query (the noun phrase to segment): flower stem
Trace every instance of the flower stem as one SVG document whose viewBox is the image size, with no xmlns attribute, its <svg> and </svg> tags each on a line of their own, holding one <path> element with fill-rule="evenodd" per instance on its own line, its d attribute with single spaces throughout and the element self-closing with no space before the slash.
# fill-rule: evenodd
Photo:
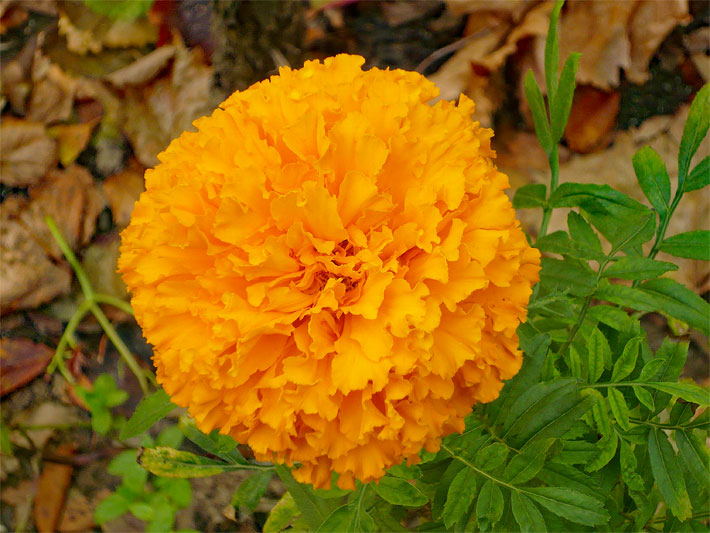
<svg viewBox="0 0 710 533">
<path fill-rule="evenodd" d="M 548 155 L 548 160 L 551 173 L 550 189 L 548 199 L 548 203 L 553 194 L 557 190 L 559 179 L 559 147 L 556 143 Z M 553 209 L 551 205 L 546 205 L 543 209 L 543 217 L 537 239 L 543 238 L 547 233 Z"/>
</svg>

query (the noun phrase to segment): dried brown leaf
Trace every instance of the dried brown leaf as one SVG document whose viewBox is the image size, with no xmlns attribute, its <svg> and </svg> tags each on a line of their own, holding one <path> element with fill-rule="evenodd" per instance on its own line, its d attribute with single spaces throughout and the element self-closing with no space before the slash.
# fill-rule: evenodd
<svg viewBox="0 0 710 533">
<path fill-rule="evenodd" d="M 32 504 L 36 493 L 37 487 L 36 481 L 27 479 L 19 482 L 15 487 L 9 487 L 5 486 L 0 493 L 0 500 L 4 503 L 14 508 L 12 527 L 15 531 L 25 530 L 30 521 L 32 510 Z M 3 461 L 3 466 L 5 466 L 5 460 L 9 459 L 16 462 L 17 458 L 7 458 L 4 456 L 0 456 Z"/>
<path fill-rule="evenodd" d="M 496 0 L 447 0 L 446 5 L 454 14 L 476 14 L 485 11 L 494 11 L 506 15 L 514 21 L 520 20 L 525 13 L 538 0 L 508 0 L 504 1 Z"/>
<path fill-rule="evenodd" d="M 8 117 L 3 117 L 0 127 L 0 182 L 12 186 L 27 186 L 38 182 L 38 180 L 57 164 L 57 143 L 48 136 L 44 126 L 39 123 Z"/>
<path fill-rule="evenodd" d="M 94 524 L 93 515 L 94 509 L 88 499 L 80 492 L 72 488 L 69 492 L 61 519 L 58 528 L 61 533 L 80 533 L 93 530 Z"/>
<path fill-rule="evenodd" d="M 92 11 L 81 2 L 65 1 L 59 4 L 59 19 L 58 23 L 59 33 L 66 38 L 67 46 L 71 51 L 79 54 L 98 53 L 105 47 L 115 48 L 138 47 L 155 42 L 158 32 L 156 27 L 152 25 L 147 18 L 140 18 L 132 20 L 122 19 L 112 19 Z"/>
<path fill-rule="evenodd" d="M 110 176 L 103 181 L 103 191 L 108 204 L 111 209 L 115 223 L 120 228 L 126 227 L 130 221 L 130 217 L 135 203 L 140 195 L 145 189 L 143 176 L 145 168 L 136 161 L 132 159 L 129 165 L 124 171 Z"/>
<path fill-rule="evenodd" d="M 82 123 L 65 125 L 58 125 L 50 127 L 47 132 L 49 136 L 57 140 L 58 146 L 59 161 L 61 162 L 62 166 L 67 167 L 72 164 L 88 144 L 93 130 L 98 123 L 100 119 L 96 118 L 90 121 Z"/>
<path fill-rule="evenodd" d="M 27 202 L 16 197 L 10 197 L 5 200 L 0 211 L 0 277 L 3 281 L 0 285 L 0 310 L 2 314 L 18 309 L 31 309 L 47 302 L 58 296 L 69 292 L 72 272 L 64 265 L 58 265 L 49 259 L 45 251 L 34 239 L 32 234 L 19 220 L 20 212 L 26 208 Z"/>
<path fill-rule="evenodd" d="M 570 149 L 576 152 L 585 153 L 597 150 L 607 145 L 611 139 L 613 131 L 619 111 L 619 107 L 621 96 L 619 92 L 613 91 L 609 92 L 600 90 L 591 86 L 581 86 L 576 89 L 567 126 L 565 130 L 565 138 Z"/>
<path fill-rule="evenodd" d="M 76 79 L 69 76 L 58 66 L 54 64 L 46 57 L 42 53 L 41 49 L 36 49 L 32 69 L 32 88 L 27 109 L 27 119 L 47 124 L 67 120 L 71 115 L 77 83 Z"/>
<path fill-rule="evenodd" d="M 175 54 L 176 47 L 171 45 L 167 45 L 158 48 L 127 66 L 115 71 L 104 78 L 118 88 L 122 88 L 128 85 L 141 85 L 151 80 L 165 67 Z"/>
<path fill-rule="evenodd" d="M 42 373 L 53 356 L 54 350 L 43 344 L 39 344 L 25 338 L 0 338 L 0 397 L 21 387 Z"/>
<path fill-rule="evenodd" d="M 36 427 L 43 426 L 43 429 L 27 429 L 25 433 L 30 439 L 36 449 L 42 450 L 48 441 L 57 430 L 53 429 L 58 425 L 75 423 L 79 421 L 77 413 L 77 408 L 61 403 L 47 401 L 35 407 L 22 411 L 12 418 L 11 423 L 17 425 L 32 426 Z M 11 442 L 18 445 L 27 446 L 25 438 L 14 432 L 11 436 Z"/>
<path fill-rule="evenodd" d="M 34 502 L 34 518 L 37 529 L 40 533 L 51 533 L 57 530 L 68 490 L 70 486 L 73 467 L 69 464 L 62 464 L 49 461 L 45 461 L 39 481 L 36 496 Z M 70 457 L 73 453 L 73 446 L 63 445 L 58 450 L 59 455 Z"/>
<path fill-rule="evenodd" d="M 170 141 L 186 130 L 194 130 L 193 121 L 211 111 L 210 90 L 213 70 L 205 64 L 198 49 L 188 50 L 180 45 L 177 50 L 170 74 L 155 81 L 147 87 L 127 87 L 125 106 L 126 118 L 124 129 L 138 160 L 144 165 L 150 167 L 158 163 L 157 154 L 167 147 Z"/>
</svg>

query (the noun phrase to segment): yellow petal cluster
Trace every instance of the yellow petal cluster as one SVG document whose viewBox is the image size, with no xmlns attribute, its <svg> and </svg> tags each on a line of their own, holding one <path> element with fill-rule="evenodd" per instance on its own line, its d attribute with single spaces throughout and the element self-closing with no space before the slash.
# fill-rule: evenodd
<svg viewBox="0 0 710 533">
<path fill-rule="evenodd" d="M 340 55 L 293 70 L 282 68 L 279 75 L 230 96 L 212 115 L 195 121 L 198 132 L 185 132 L 159 156 L 161 164 L 146 173 L 146 190 L 136 205 L 130 226 L 123 232 L 119 267 L 133 295 L 132 306 L 148 341 L 154 346 L 158 379 L 176 404 L 187 407 L 202 431 L 218 430 L 250 446 L 258 459 L 300 465 L 293 475 L 318 487 L 330 486 L 331 474 L 337 471 L 341 488 L 381 478 L 387 468 L 405 459 L 416 463 L 420 449 L 438 450 L 442 436 L 461 430 L 474 402 L 491 402 L 522 364 L 516 329 L 525 316 L 532 285 L 538 280 L 539 253 L 528 245 L 505 192 L 509 180 L 492 164 L 491 131 L 470 120 L 475 104 L 463 95 L 458 102 L 428 103 L 439 91 L 419 73 L 373 69 L 362 72 L 363 57 Z"/>
</svg>

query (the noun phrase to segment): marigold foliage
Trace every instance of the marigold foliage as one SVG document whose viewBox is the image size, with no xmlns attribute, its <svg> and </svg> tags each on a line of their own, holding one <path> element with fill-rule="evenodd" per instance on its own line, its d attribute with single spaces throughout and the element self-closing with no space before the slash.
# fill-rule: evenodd
<svg viewBox="0 0 710 533">
<path fill-rule="evenodd" d="M 211 116 L 196 120 L 197 133 L 185 132 L 159 156 L 161 164 L 146 173 L 146 191 L 136 205 L 130 226 L 123 232 L 120 268 L 133 295 L 135 315 L 154 351 L 159 381 L 175 403 L 187 407 L 202 432 L 216 428 L 251 447 L 258 459 L 300 465 L 293 475 L 318 487 L 329 486 L 332 472 L 340 473 L 338 483 L 342 488 L 382 478 L 387 468 L 404 460 L 417 463 L 420 449 L 438 450 L 442 436 L 462 430 L 473 403 L 495 400 L 505 380 L 516 374 L 522 361 L 515 329 L 525 317 L 532 284 L 538 280 L 539 252 L 528 245 L 506 194 L 509 179 L 492 164 L 491 131 L 470 120 L 475 104 L 463 95 L 458 102 L 428 103 L 439 91 L 417 72 L 362 70 L 363 57 L 341 55 L 294 70 L 283 68 L 279 75 L 232 95 Z"/>
</svg>

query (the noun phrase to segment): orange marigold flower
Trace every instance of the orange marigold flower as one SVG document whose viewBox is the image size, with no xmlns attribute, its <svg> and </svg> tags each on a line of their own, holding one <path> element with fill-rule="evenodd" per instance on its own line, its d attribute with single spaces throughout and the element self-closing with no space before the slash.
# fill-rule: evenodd
<svg viewBox="0 0 710 533">
<path fill-rule="evenodd" d="M 123 232 L 120 269 L 132 294 L 136 318 L 154 349 L 158 379 L 175 403 L 186 407 L 205 433 L 215 428 L 250 446 L 258 459 L 300 465 L 293 475 L 318 487 L 329 486 L 332 472 L 338 472 L 341 488 L 382 478 L 387 468 L 404 460 L 417 463 L 421 448 L 436 452 L 444 435 L 462 430 L 473 403 L 493 401 L 522 363 L 515 329 L 524 318 L 532 285 L 538 280 L 539 252 L 528 245 L 504 190 L 509 180 L 492 164 L 491 131 L 470 120 L 475 104 L 463 94 L 458 102 L 427 103 L 439 93 L 436 87 L 417 72 L 362 70 L 363 57 L 341 55 L 294 70 L 282 68 L 279 75 L 230 96 L 212 115 L 195 121 L 198 132 L 185 132 L 160 155 L 160 165 L 146 172 L 146 190 L 136 205 L 130 226 Z"/>
</svg>

